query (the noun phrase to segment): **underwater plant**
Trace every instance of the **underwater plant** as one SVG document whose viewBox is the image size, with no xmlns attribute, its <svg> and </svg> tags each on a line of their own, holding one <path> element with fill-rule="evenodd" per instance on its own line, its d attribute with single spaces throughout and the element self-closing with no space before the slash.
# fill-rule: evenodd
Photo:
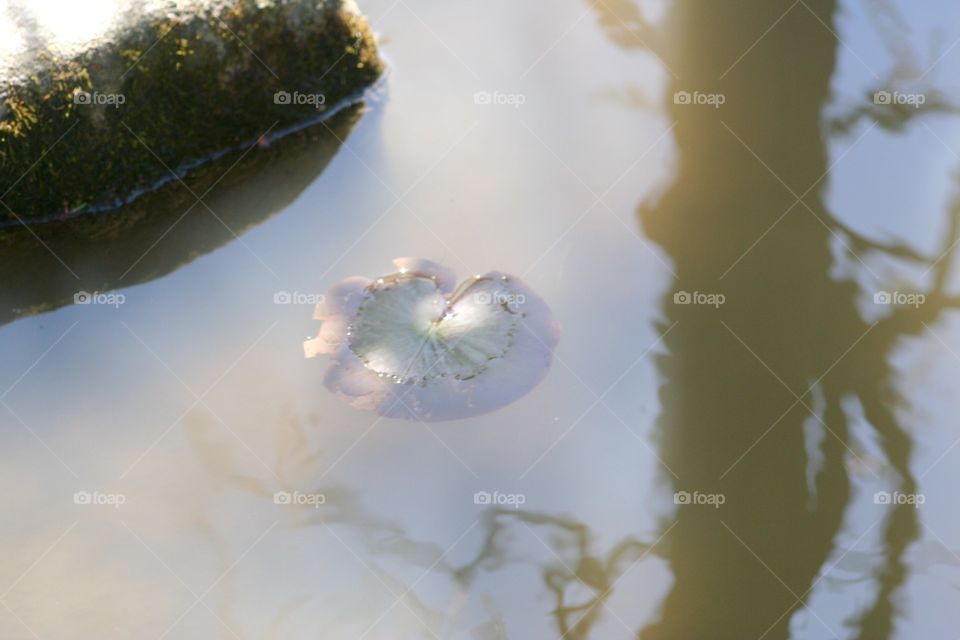
<svg viewBox="0 0 960 640">
<path fill-rule="evenodd" d="M 469 279 L 457 286 L 454 271 L 429 260 L 417 258 L 396 258 L 393 263 L 399 271 L 373 280 L 355 275 L 332 286 L 313 315 L 322 322 L 318 335 L 304 343 L 305 356 L 332 355 L 333 361 L 325 374 L 324 386 L 356 408 L 391 417 L 426 421 L 448 420 L 482 414 L 510 404 L 532 390 L 548 372 L 560 330 L 547 304 L 517 277 L 495 271 Z"/>
</svg>

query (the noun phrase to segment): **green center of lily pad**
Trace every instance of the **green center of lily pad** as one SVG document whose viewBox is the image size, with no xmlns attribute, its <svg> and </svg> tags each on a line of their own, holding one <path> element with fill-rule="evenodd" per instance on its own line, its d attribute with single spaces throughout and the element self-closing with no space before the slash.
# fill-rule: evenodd
<svg viewBox="0 0 960 640">
<path fill-rule="evenodd" d="M 349 348 L 369 370 L 396 383 L 423 385 L 449 377 L 459 380 L 468 380 L 483 373 L 491 361 L 504 357 L 509 352 L 522 317 L 515 303 L 517 298 L 506 279 L 478 278 L 463 284 L 449 299 L 441 292 L 433 278 L 419 274 L 398 274 L 375 282 L 367 288 L 368 293 L 347 331 Z"/>
</svg>

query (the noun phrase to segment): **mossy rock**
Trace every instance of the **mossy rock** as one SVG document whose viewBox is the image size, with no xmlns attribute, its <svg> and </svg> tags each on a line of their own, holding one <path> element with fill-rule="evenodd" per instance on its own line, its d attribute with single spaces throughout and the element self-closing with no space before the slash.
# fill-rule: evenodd
<svg viewBox="0 0 960 640">
<path fill-rule="evenodd" d="M 183 178 L 217 157 L 248 147 L 259 140 L 264 144 L 311 121 L 319 120 L 355 101 L 384 72 L 372 32 L 351 1 L 329 0 L 222 0 L 198 9 L 143 16 L 91 49 L 66 60 L 41 52 L 20 77 L 7 80 L 0 92 L 0 225 L 31 224 L 115 209 L 168 182 Z"/>
</svg>

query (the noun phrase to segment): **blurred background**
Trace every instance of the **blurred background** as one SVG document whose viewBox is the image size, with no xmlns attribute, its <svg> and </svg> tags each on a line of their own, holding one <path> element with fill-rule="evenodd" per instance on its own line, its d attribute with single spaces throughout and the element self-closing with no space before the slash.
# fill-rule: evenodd
<svg viewBox="0 0 960 640">
<path fill-rule="evenodd" d="M 270 166 L 223 185 L 165 235 L 191 202 L 160 202 L 136 249 L 26 234 L 0 252 L 4 284 L 0 333 L 0 479 L 0 638 L 197 638 L 852 639 L 960 638 L 960 532 L 955 489 L 960 481 L 960 432 L 954 382 L 960 373 L 956 245 L 960 237 L 960 7 L 946 0 L 899 4 L 890 0 L 567 0 L 546 4 L 367 0 L 361 5 L 380 41 L 388 76 L 364 101 L 289 144 L 277 141 Z M 317 332 L 309 298 L 349 275 L 386 275 L 395 256 L 440 260 L 464 277 L 496 269 L 519 275 L 550 304 L 564 331 L 549 375 L 532 393 L 496 413 L 448 423 L 405 422 L 356 411 L 323 388 L 324 361 L 303 359 L 302 341 Z M 67 44 L 93 34 L 126 6 L 7 2 L 0 12 L 0 39 L 11 52 L 27 18 Z M 109 282 L 110 291 L 83 305 L 61 298 L 79 282 Z"/>
</svg>

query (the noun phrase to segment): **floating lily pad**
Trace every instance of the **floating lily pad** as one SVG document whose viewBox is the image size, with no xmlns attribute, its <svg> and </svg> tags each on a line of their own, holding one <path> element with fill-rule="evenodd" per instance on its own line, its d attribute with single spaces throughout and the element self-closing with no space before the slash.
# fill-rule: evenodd
<svg viewBox="0 0 960 640">
<path fill-rule="evenodd" d="M 456 285 L 454 272 L 432 261 L 416 258 L 399 258 L 393 261 L 399 271 L 372 281 L 362 277 L 349 278 L 333 286 L 316 309 L 315 318 L 322 321 L 318 336 L 303 343 L 308 358 L 322 353 L 334 357 L 325 377 L 325 386 L 353 406 L 390 417 L 430 421 L 456 419 L 485 413 L 512 403 L 535 387 L 549 370 L 560 330 L 545 302 L 516 276 L 493 271 Z"/>
</svg>

